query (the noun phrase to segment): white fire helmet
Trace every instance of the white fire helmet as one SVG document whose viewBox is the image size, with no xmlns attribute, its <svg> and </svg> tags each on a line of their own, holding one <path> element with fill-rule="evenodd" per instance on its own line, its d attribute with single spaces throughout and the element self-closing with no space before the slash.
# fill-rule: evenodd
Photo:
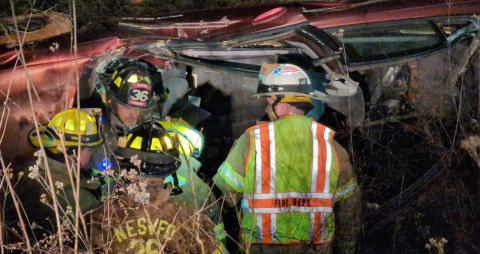
<svg viewBox="0 0 480 254">
<path fill-rule="evenodd" d="M 318 100 L 326 101 L 328 96 L 324 93 L 313 89 L 311 81 L 306 72 L 298 66 L 291 64 L 263 64 L 260 71 L 259 82 L 257 89 L 257 93 L 253 96 L 259 97 L 272 96 L 282 96 L 307 97 Z"/>
</svg>

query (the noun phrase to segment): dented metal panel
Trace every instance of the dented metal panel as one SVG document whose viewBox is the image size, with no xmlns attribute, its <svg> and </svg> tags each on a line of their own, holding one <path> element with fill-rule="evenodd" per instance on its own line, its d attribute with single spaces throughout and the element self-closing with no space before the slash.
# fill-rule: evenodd
<svg viewBox="0 0 480 254">
<path fill-rule="evenodd" d="M 41 124 L 48 122 L 48 118 L 62 110 L 72 107 L 76 93 L 77 83 L 77 75 L 81 76 L 85 67 L 96 56 L 101 55 L 121 46 L 119 38 L 109 38 L 102 40 L 78 45 L 78 53 L 75 57 L 69 49 L 62 49 L 53 52 L 49 49 L 30 51 L 26 51 L 26 58 L 30 60 L 25 69 L 10 52 L 10 60 L 5 62 L 3 66 L 15 66 L 16 62 L 18 67 L 6 67 L 0 70 L 0 100 L 2 104 L 3 120 L 0 126 L 1 130 L 5 132 L 0 144 L 4 158 L 8 161 L 22 161 L 24 157 L 28 157 L 32 150 L 26 139 L 28 132 L 33 126 L 32 108 Z M 32 106 L 29 101 L 27 83 L 30 84 L 33 98 Z M 79 83 L 81 89 L 90 89 L 88 83 Z"/>
</svg>

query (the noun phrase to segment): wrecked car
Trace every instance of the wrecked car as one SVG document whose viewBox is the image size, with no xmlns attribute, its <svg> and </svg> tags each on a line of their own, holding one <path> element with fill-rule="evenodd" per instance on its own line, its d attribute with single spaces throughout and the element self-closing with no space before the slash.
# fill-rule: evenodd
<svg viewBox="0 0 480 254">
<path fill-rule="evenodd" d="M 455 44 L 472 38 L 480 28 L 479 19 L 473 15 L 480 12 L 480 3 L 474 0 L 450 2 L 440 1 L 391 2 L 365 1 L 350 3 L 327 3 L 309 2 L 204 10 L 169 14 L 151 18 L 123 17 L 111 33 L 117 36 L 81 43 L 72 51 L 67 43 L 59 43 L 50 38 L 51 47 L 40 49 L 29 45 L 20 49 L 3 47 L 0 57 L 0 86 L 4 116 L 2 124 L 3 144 L 18 144 L 2 152 L 6 161 L 20 163 L 31 156 L 32 151 L 25 138 L 34 123 L 32 114 L 36 115 L 41 123 L 58 112 L 76 104 L 75 94 L 86 100 L 94 93 L 95 78 L 100 66 L 113 57 L 124 56 L 144 59 L 157 66 L 162 73 L 164 82 L 172 77 L 188 80 L 192 99 L 201 98 L 197 105 L 211 111 L 214 124 L 206 126 L 213 130 L 222 145 L 229 146 L 239 134 L 263 115 L 263 102 L 255 100 L 253 96 L 261 63 L 294 63 L 307 70 L 322 90 L 328 95 L 327 106 L 344 115 L 347 126 L 355 127 L 362 126 L 365 122 L 400 114 L 411 106 L 410 99 L 415 96 L 410 89 L 411 83 L 410 66 L 403 64 L 434 54 Z M 323 115 L 325 108 L 319 103 L 309 115 L 317 119 Z M 363 75 L 374 68 L 384 68 L 373 80 Z"/>
<path fill-rule="evenodd" d="M 260 67 L 263 63 L 293 63 L 307 70 L 317 86 L 318 92 L 326 95 L 326 104 L 315 102 L 315 108 L 307 115 L 337 130 L 337 139 L 351 146 L 349 150 L 363 184 L 362 189 L 366 195 L 365 235 L 372 234 L 372 246 L 384 250 L 392 245 L 388 237 L 402 233 L 403 243 L 412 240 L 422 249 L 425 240 L 411 231 L 428 231 L 436 222 L 422 221 L 419 207 L 439 200 L 454 207 L 452 214 L 445 219 L 457 218 L 458 204 L 456 195 L 450 203 L 444 196 L 425 193 L 419 199 L 411 198 L 408 204 L 406 198 L 431 185 L 454 194 L 434 179 L 455 179 L 437 167 L 437 163 L 444 155 L 437 144 L 432 145 L 418 137 L 423 135 L 440 144 L 434 137 L 445 133 L 430 130 L 431 125 L 421 126 L 421 131 L 393 128 L 368 128 L 373 126 L 418 116 L 423 119 L 421 114 L 436 116 L 456 106 L 453 97 L 468 93 L 455 85 L 458 76 L 452 75 L 464 69 L 468 54 L 478 49 L 478 41 L 480 2 L 475 0 L 449 2 L 434 0 L 429 1 L 358 1 L 350 3 L 331 3 L 307 2 L 180 12 L 151 17 L 123 17 L 113 29 L 77 33 L 78 43 L 73 43 L 70 34 L 58 35 L 47 40 L 35 41 L 25 39 L 23 47 L 19 47 L 17 29 L 10 28 L 10 36 L 18 39 L 0 46 L 0 96 L 3 102 L 1 128 L 2 158 L 15 169 L 21 169 L 32 157 L 34 151 L 27 141 L 27 133 L 36 124 L 45 124 L 58 112 L 80 104 L 84 107 L 96 107 L 96 83 L 109 62 L 119 57 L 138 58 L 153 64 L 161 74 L 162 84 L 168 93 L 168 99 L 159 105 L 159 119 L 171 115 L 185 119 L 204 135 L 205 147 L 199 159 L 202 163 L 201 174 L 208 181 L 226 156 L 235 139 L 248 127 L 264 117 L 264 102 L 254 99 Z M 36 16 L 33 28 L 23 16 L 19 27 L 26 34 L 54 22 L 48 14 Z M 382 230 L 385 240 L 379 241 L 376 232 L 386 225 L 392 225 L 392 231 Z M 399 229 L 406 217 L 415 221 Z M 449 153 L 456 140 L 455 136 L 447 144 Z M 434 213 L 440 210 L 433 204 Z M 384 253 L 378 250 L 365 253 Z M 477 81 L 478 73 L 472 73 Z M 416 214 L 408 217 L 408 211 Z M 376 133 L 380 138 L 372 138 Z"/>
</svg>

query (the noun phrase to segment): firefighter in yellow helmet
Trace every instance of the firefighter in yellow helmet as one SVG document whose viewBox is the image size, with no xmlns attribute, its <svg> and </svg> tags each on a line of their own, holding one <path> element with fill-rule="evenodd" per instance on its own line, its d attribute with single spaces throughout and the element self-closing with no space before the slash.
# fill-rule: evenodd
<svg viewBox="0 0 480 254">
<path fill-rule="evenodd" d="M 88 183 L 89 176 L 86 168 L 92 154 L 96 152 L 96 148 L 104 141 L 100 136 L 96 118 L 76 109 L 68 109 L 55 115 L 47 125 L 40 126 L 38 129 L 34 128 L 28 133 L 28 139 L 31 145 L 36 148 L 44 147 L 46 154 L 46 160 L 51 174 L 52 182 L 56 188 L 61 189 L 58 193 L 56 198 L 61 208 L 61 214 L 66 212 L 67 207 L 72 207 L 74 212 L 76 204 L 72 190 L 76 182 L 75 176 L 78 163 L 81 169 L 79 177 L 81 182 L 79 206 L 82 212 L 95 207 L 101 204 L 97 197 L 100 186 L 100 183 Z M 44 186 L 50 184 L 47 174 L 47 169 L 41 161 L 30 168 L 29 176 L 37 180 Z M 80 152 L 76 151 L 80 144 Z M 50 196 L 49 200 L 50 202 L 54 199 Z"/>
<path fill-rule="evenodd" d="M 151 252 L 160 253 L 160 248 L 166 253 L 224 253 L 221 242 L 215 237 L 215 224 L 207 211 L 217 204 L 204 200 L 207 206 L 194 207 L 195 199 L 189 204 L 178 202 L 174 199 L 183 193 L 184 186 L 180 187 L 176 172 L 181 165 L 181 156 L 185 151 L 179 148 L 179 139 L 177 135 L 168 131 L 159 122 L 153 121 L 138 125 L 128 133 L 126 138 L 121 137 L 118 142 L 119 147 L 116 152 L 121 169 L 137 169 L 140 181 L 139 190 L 119 199 L 123 205 L 116 205 L 109 209 L 118 215 L 109 221 L 111 228 L 97 228 L 93 230 L 113 230 L 113 239 L 102 239 L 103 243 L 111 244 L 111 251 L 116 253 L 122 251 L 126 253 Z M 165 179 L 170 176 L 174 176 L 173 184 L 165 184 Z M 203 195 L 201 189 L 197 189 L 195 195 Z M 115 197 L 112 198 L 115 205 Z M 126 187 L 127 190 L 133 187 Z M 161 246 L 166 246 L 164 250 Z"/>
<path fill-rule="evenodd" d="M 303 115 L 312 108 L 312 99 L 321 100 L 327 99 L 325 94 L 314 90 L 309 77 L 304 70 L 294 64 L 264 64 L 261 69 L 259 85 L 255 96 L 265 98 L 267 103 L 266 111 L 271 121 L 256 125 L 248 129 L 239 138 L 214 177 L 214 182 L 224 193 L 227 201 L 241 207 L 241 218 L 242 240 L 251 253 L 332 253 L 332 248 L 337 253 L 355 253 L 355 240 L 360 228 L 360 217 L 361 212 L 360 193 L 347 151 L 333 139 L 335 131 Z M 232 193 L 237 198 L 232 201 Z"/>
</svg>

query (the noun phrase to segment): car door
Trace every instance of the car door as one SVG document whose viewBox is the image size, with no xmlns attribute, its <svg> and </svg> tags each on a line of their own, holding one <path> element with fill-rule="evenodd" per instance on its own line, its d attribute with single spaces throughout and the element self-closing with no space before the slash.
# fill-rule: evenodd
<svg viewBox="0 0 480 254">
<path fill-rule="evenodd" d="M 447 17 L 440 17 L 360 24 L 321 29 L 309 24 L 297 24 L 263 32 L 244 35 L 217 42 L 169 43 L 168 47 L 176 53 L 176 59 L 189 65 L 202 66 L 197 73 L 200 81 L 203 81 L 202 76 L 212 81 L 212 70 L 222 70 L 216 74 L 222 82 L 227 73 L 234 73 L 250 78 L 248 82 L 237 84 L 230 82 L 230 86 L 242 86 L 246 89 L 251 90 L 255 89 L 257 75 L 262 63 L 277 62 L 281 59 L 288 61 L 293 56 L 302 56 L 301 62 L 312 67 L 312 71 L 325 75 L 328 81 L 324 83 L 327 93 L 331 96 L 328 105 L 345 115 L 349 115 L 353 127 L 362 124 L 365 113 L 365 109 L 362 92 L 358 88 L 358 83 L 350 79 L 348 72 L 405 63 L 433 54 L 458 42 L 478 31 L 478 25 L 472 17 L 451 17 L 447 23 Z"/>
<path fill-rule="evenodd" d="M 323 68 L 331 82 L 325 83 L 329 97 L 328 105 L 343 114 L 353 116 L 348 120 L 352 122 L 351 126 L 358 126 L 363 123 L 365 112 L 362 93 L 355 92 L 355 83 L 350 80 L 348 73 L 382 67 L 397 66 L 423 58 L 443 50 L 471 37 L 479 31 L 479 25 L 478 20 L 471 16 L 442 16 L 433 18 L 409 19 L 395 21 L 366 23 L 321 29 L 311 25 L 301 27 L 296 29 L 297 34 L 311 42 L 309 47 L 317 53 L 317 58 L 312 57 L 312 64 Z M 377 103 L 368 100 L 368 104 Z"/>
</svg>

